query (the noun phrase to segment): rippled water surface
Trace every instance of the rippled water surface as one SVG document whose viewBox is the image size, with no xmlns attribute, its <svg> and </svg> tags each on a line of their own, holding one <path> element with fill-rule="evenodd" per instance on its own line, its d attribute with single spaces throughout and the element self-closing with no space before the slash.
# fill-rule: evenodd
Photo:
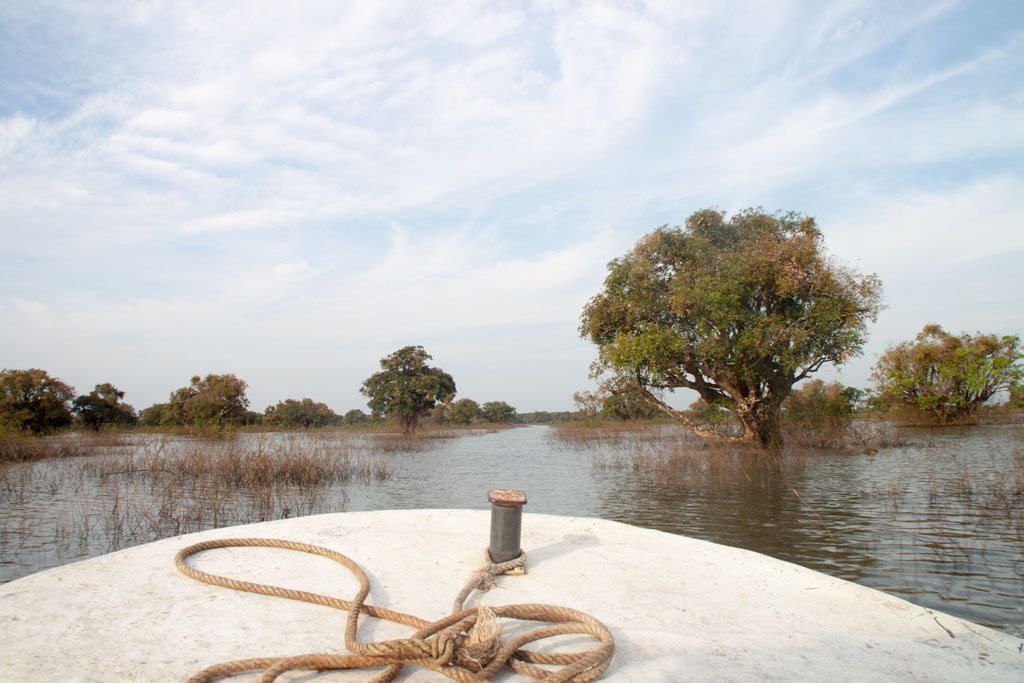
<svg viewBox="0 0 1024 683">
<path fill-rule="evenodd" d="M 334 511 L 434 508 L 487 508 L 487 488 L 517 488 L 528 492 L 527 512 L 599 517 L 749 549 L 905 597 L 912 602 L 951 613 L 1024 637 L 1024 434 L 1021 427 L 997 425 L 959 429 L 902 431 L 908 446 L 881 449 L 877 454 L 808 453 L 789 457 L 776 467 L 752 469 L 725 464 L 718 468 L 676 465 L 664 456 L 680 443 L 674 427 L 620 436 L 578 444 L 557 439 L 550 427 L 526 427 L 440 440 L 428 448 L 378 454 L 393 471 L 390 479 L 365 478 L 311 488 L 299 486 L 248 493 L 225 486 L 171 495 L 159 475 L 119 474 L 116 467 L 107 467 L 102 476 L 88 471 L 89 460 L 124 457 L 112 454 L 5 467 L 0 477 L 0 582 L 34 571 L 176 533 L 269 518 Z M 321 440 L 333 437 L 294 435 L 240 436 L 262 445 L 285 439 L 302 448 L 302 439 Z M 475 542 L 486 544 L 486 528 Z M 660 457 L 661 469 L 649 465 Z"/>
</svg>

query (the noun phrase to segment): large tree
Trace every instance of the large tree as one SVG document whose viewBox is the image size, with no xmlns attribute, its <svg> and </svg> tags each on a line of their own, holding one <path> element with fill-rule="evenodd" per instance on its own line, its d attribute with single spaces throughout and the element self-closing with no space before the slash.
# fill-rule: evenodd
<svg viewBox="0 0 1024 683">
<path fill-rule="evenodd" d="M 644 399 L 701 435 L 776 450 L 781 449 L 780 406 L 794 384 L 829 363 L 841 364 L 860 351 L 867 337 L 867 324 L 874 321 L 880 308 L 881 285 L 876 275 L 863 276 L 827 257 L 815 219 L 794 213 L 770 214 L 750 208 L 727 219 L 724 213 L 707 208 L 690 215 L 683 229 L 663 227 L 640 239 L 632 251 L 610 263 L 603 289 L 584 307 L 580 332 L 599 346 L 599 358 L 594 367 L 596 376 L 611 376 L 616 385 L 636 390 Z M 665 402 L 664 390 L 693 389 L 706 402 L 732 410 L 742 426 L 742 435 L 725 436 L 704 428 Z"/>
<path fill-rule="evenodd" d="M 74 397 L 74 388 L 55 378 L 49 376 L 46 371 L 34 368 L 26 370 L 0 370 L 0 427 L 20 431 L 26 431 L 37 435 L 70 424 L 73 419 L 69 403 Z"/>
<path fill-rule="evenodd" d="M 438 401 L 444 402 L 452 399 L 456 392 L 455 382 L 449 374 L 438 368 L 428 366 L 426 362 L 432 358 L 421 346 L 406 346 L 380 360 L 382 369 L 364 381 L 361 392 L 369 398 L 368 405 L 375 415 L 396 417 L 407 434 L 415 429 L 421 417 L 429 412 Z"/>
<path fill-rule="evenodd" d="M 890 407 L 916 412 L 942 424 L 970 420 L 984 403 L 1002 391 L 1012 391 L 1024 378 L 1024 369 L 1021 365 L 1020 339 L 1016 336 L 998 336 L 994 334 L 952 335 L 936 324 L 928 324 L 917 336 L 915 342 L 905 342 L 888 348 L 874 367 L 872 378 L 876 388 L 877 402 Z"/>
<path fill-rule="evenodd" d="M 125 393 L 110 383 L 103 383 L 95 386 L 94 390 L 89 393 L 76 397 L 73 402 L 73 409 L 81 423 L 97 432 L 103 425 L 132 425 L 138 420 L 134 407 L 122 402 Z"/>
</svg>

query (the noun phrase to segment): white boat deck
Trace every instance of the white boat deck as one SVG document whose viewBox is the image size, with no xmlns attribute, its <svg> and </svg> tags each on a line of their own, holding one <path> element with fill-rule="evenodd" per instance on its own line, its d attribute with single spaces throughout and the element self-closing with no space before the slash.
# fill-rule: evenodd
<svg viewBox="0 0 1024 683">
<path fill-rule="evenodd" d="M 602 681 L 1024 681 L 1024 656 L 1019 639 L 879 592 L 748 551 L 602 520 L 523 514 L 522 540 L 530 571 L 524 576 L 504 576 L 482 598 L 487 604 L 550 603 L 582 610 L 602 621 L 613 633 L 617 652 Z M 168 539 L 42 572 L 0 586 L 0 679 L 7 681 L 181 681 L 209 665 L 237 658 L 317 652 L 344 652 L 344 611 L 216 587 L 194 581 L 175 570 L 173 558 L 181 548 L 201 540 L 241 536 L 279 538 L 323 545 L 351 557 L 364 568 L 373 585 L 368 602 L 433 620 L 447 614 L 456 593 L 480 563 L 489 537 L 488 511 L 421 510 L 332 514 L 228 528 Z M 345 568 L 325 558 L 278 549 L 240 548 L 207 551 L 190 559 L 192 566 L 215 574 L 351 598 L 358 584 Z M 365 617 L 359 633 L 362 641 L 409 636 L 410 628 Z M 369 680 L 367 671 L 287 674 L 278 680 Z M 407 667 L 398 681 L 449 680 L 430 670 Z M 506 670 L 498 680 L 531 680 Z M 573 650 L 587 647 L 586 638 L 574 637 Z M 258 676 L 246 674 L 230 681 L 255 681 Z"/>
</svg>

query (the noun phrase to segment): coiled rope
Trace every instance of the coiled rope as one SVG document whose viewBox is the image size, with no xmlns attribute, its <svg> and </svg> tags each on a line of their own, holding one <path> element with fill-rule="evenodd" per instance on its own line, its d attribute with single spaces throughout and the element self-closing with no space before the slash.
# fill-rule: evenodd
<svg viewBox="0 0 1024 683">
<path fill-rule="evenodd" d="M 523 604 L 463 609 L 463 601 L 475 590 L 485 590 L 493 584 L 493 577 L 525 566 L 525 555 L 505 563 L 493 564 L 485 553 L 485 565 L 473 575 L 457 596 L 451 614 L 432 622 L 405 613 L 365 604 L 371 586 L 365 573 L 351 558 L 325 547 L 287 540 L 254 538 L 230 538 L 200 542 L 178 551 L 174 562 L 179 571 L 196 580 L 233 589 L 303 601 L 348 611 L 344 642 L 351 654 L 311 653 L 292 656 L 262 657 L 236 660 L 210 666 L 189 678 L 189 683 L 202 683 L 245 671 L 263 670 L 258 683 L 270 683 L 289 670 L 334 670 L 387 666 L 371 682 L 383 683 L 394 678 L 406 663 L 433 669 L 457 681 L 471 683 L 487 681 L 504 666 L 542 681 L 584 683 L 597 679 L 609 666 L 615 646 L 608 628 L 588 614 L 566 607 L 541 604 Z M 255 547 L 280 548 L 321 555 L 348 567 L 360 583 L 356 596 L 350 601 L 321 594 L 237 580 L 196 570 L 185 561 L 189 556 L 212 548 Z M 365 643 L 357 639 L 359 614 L 385 619 L 417 629 L 411 637 Z M 585 634 L 595 637 L 599 644 L 591 650 L 568 653 L 546 653 L 520 649 L 527 643 L 564 634 Z M 549 624 L 525 631 L 501 643 L 499 618 L 545 622 Z M 542 668 L 536 664 L 562 666 L 555 670 Z"/>
</svg>

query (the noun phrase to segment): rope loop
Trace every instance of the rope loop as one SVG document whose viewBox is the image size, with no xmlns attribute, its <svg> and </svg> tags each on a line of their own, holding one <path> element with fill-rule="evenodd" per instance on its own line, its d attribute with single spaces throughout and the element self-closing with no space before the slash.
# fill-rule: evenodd
<svg viewBox="0 0 1024 683">
<path fill-rule="evenodd" d="M 493 563 L 486 551 L 484 565 L 474 573 L 456 598 L 451 614 L 432 622 L 408 614 L 365 604 L 371 586 L 365 572 L 349 557 L 322 546 L 277 539 L 233 538 L 200 542 L 180 550 L 175 558 L 175 566 L 184 574 L 199 581 L 233 589 L 303 601 L 348 611 L 344 641 L 349 654 L 312 653 L 285 657 L 262 657 L 236 660 L 210 666 L 189 678 L 189 683 L 203 683 L 245 671 L 263 670 L 258 683 L 270 683 L 289 670 L 332 670 L 388 666 L 372 679 L 373 683 L 384 683 L 394 678 L 406 663 L 426 667 L 465 683 L 478 683 L 489 680 L 505 666 L 542 681 L 584 683 L 597 679 L 609 666 L 615 646 L 608 628 L 589 615 L 567 607 L 533 604 L 463 608 L 464 601 L 475 590 L 486 590 L 494 585 L 494 576 L 515 571 L 525 572 L 525 554 L 508 562 Z M 282 548 L 324 556 L 339 562 L 354 574 L 360 585 L 354 600 L 349 601 L 326 595 L 237 580 L 196 570 L 185 561 L 189 556 L 209 549 L 253 546 Z M 411 637 L 366 643 L 357 640 L 358 617 L 362 614 L 385 619 L 418 629 Z M 591 635 L 599 644 L 591 650 L 566 653 L 539 652 L 521 649 L 527 643 L 563 634 Z M 520 633 L 502 643 L 500 618 L 545 622 L 549 624 Z M 543 668 L 537 664 L 562 668 Z"/>
</svg>

